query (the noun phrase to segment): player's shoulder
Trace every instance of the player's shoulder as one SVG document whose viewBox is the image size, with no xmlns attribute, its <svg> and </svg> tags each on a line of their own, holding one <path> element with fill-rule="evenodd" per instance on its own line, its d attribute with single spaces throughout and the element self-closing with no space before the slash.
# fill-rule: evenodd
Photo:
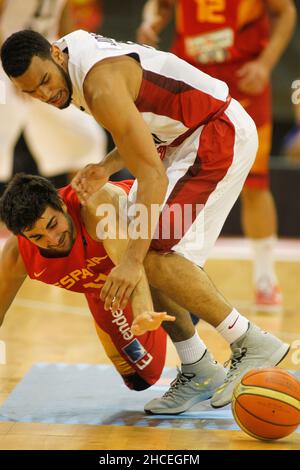
<svg viewBox="0 0 300 470">
<path fill-rule="evenodd" d="M 87 210 L 91 213 L 95 214 L 95 210 L 102 204 L 110 204 L 116 207 L 118 206 L 119 199 L 122 197 L 126 197 L 128 192 L 125 186 L 123 187 L 122 185 L 113 183 L 112 182 L 108 182 L 104 185 L 90 197 L 86 206 Z"/>
<path fill-rule="evenodd" d="M 13 235 L 11 235 L 6 241 L 3 247 L 2 252 L 2 259 L 5 258 L 6 260 L 13 259 L 17 259 L 20 253 L 17 236 Z"/>
</svg>

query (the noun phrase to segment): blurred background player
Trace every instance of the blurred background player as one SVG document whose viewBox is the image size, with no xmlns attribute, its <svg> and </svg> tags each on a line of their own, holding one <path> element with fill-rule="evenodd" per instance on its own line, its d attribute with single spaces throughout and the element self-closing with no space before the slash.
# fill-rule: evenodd
<svg viewBox="0 0 300 470">
<path fill-rule="evenodd" d="M 97 31 L 100 26 L 101 26 L 103 18 L 102 15 L 102 0 L 69 0 L 69 6 L 70 16 L 72 19 L 72 29 L 83 29 L 89 31 Z"/>
<path fill-rule="evenodd" d="M 288 44 L 295 24 L 296 11 L 292 0 L 236 0 L 232 1 L 220 0 L 147 0 L 143 13 L 143 21 L 137 32 L 138 41 L 156 46 L 159 41 L 159 34 L 171 19 L 174 5 L 176 8 L 176 33 L 172 48 L 172 52 L 207 73 L 226 82 L 229 87 L 231 95 L 239 101 L 255 121 L 259 137 L 259 148 L 255 162 L 245 184 L 242 194 L 242 224 L 245 235 L 251 239 L 254 253 L 254 265 L 253 276 L 255 288 L 255 302 L 258 309 L 276 311 L 281 309 L 282 300 L 274 265 L 273 254 L 277 231 L 277 218 L 275 204 L 270 190 L 268 168 L 272 133 L 271 110 L 271 85 L 270 80 L 271 72 Z"/>
<path fill-rule="evenodd" d="M 5 183 L 11 178 L 13 171 L 13 158 L 15 146 L 23 131 L 26 144 L 19 140 L 17 159 L 14 164 L 18 171 L 32 172 L 32 166 L 36 167 L 36 172 L 48 177 L 58 186 L 63 186 L 66 182 L 66 174 L 71 174 L 89 163 L 100 161 L 106 152 L 106 138 L 103 130 L 91 118 L 72 106 L 64 111 L 60 111 L 30 98 L 26 99 L 18 95 L 0 67 L 0 78 L 5 84 L 5 104 L 1 104 L 0 125 L 0 194 L 3 190 Z M 13 32 L 23 28 L 31 29 L 42 32 L 50 39 L 55 39 L 58 35 L 70 32 L 78 27 L 96 27 L 96 22 L 101 22 L 101 12 L 97 1 L 53 0 L 0 0 L 0 43 Z M 30 160 L 26 145 L 34 159 L 35 163 Z"/>
</svg>

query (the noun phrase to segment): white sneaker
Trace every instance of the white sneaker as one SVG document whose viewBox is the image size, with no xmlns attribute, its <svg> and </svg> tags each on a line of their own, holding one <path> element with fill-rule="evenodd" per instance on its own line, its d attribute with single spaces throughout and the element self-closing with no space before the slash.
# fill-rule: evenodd
<svg viewBox="0 0 300 470">
<path fill-rule="evenodd" d="M 231 402 L 233 391 L 235 387 L 249 370 L 261 367 L 273 367 L 281 362 L 289 351 L 290 345 L 281 341 L 281 340 L 269 333 L 263 331 L 256 326 L 250 323 L 249 328 L 245 334 L 231 345 L 232 354 L 230 360 L 231 364 L 224 383 L 216 390 L 211 399 L 211 407 L 218 408 L 225 406 Z"/>
<path fill-rule="evenodd" d="M 215 361 L 210 353 L 206 350 L 201 359 L 196 363 L 188 365 L 182 365 L 182 371 L 179 370 L 176 379 L 172 382 L 168 391 L 160 398 L 153 399 L 145 405 L 144 409 L 146 413 L 153 414 L 179 414 L 189 409 L 197 403 L 207 400 L 213 395 L 214 391 L 219 385 L 223 383 L 226 376 L 226 372 L 222 366 Z"/>
</svg>

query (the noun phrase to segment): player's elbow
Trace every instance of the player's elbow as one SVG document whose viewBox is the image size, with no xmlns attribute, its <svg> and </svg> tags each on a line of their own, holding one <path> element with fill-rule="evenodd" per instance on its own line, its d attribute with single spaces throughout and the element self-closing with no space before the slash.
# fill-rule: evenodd
<svg viewBox="0 0 300 470">
<path fill-rule="evenodd" d="M 159 183 L 166 192 L 169 182 L 168 178 L 164 169 L 163 170 L 159 172 L 158 178 Z"/>
</svg>

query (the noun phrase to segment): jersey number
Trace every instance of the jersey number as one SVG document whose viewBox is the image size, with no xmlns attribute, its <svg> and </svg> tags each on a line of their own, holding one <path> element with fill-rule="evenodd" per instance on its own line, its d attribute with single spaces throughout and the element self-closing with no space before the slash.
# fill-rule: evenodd
<svg viewBox="0 0 300 470">
<path fill-rule="evenodd" d="M 216 23 L 221 24 L 225 22 L 225 17 L 224 13 L 226 6 L 226 0 L 194 0 L 197 4 L 197 20 L 202 23 L 206 22 L 207 23 Z"/>
</svg>

